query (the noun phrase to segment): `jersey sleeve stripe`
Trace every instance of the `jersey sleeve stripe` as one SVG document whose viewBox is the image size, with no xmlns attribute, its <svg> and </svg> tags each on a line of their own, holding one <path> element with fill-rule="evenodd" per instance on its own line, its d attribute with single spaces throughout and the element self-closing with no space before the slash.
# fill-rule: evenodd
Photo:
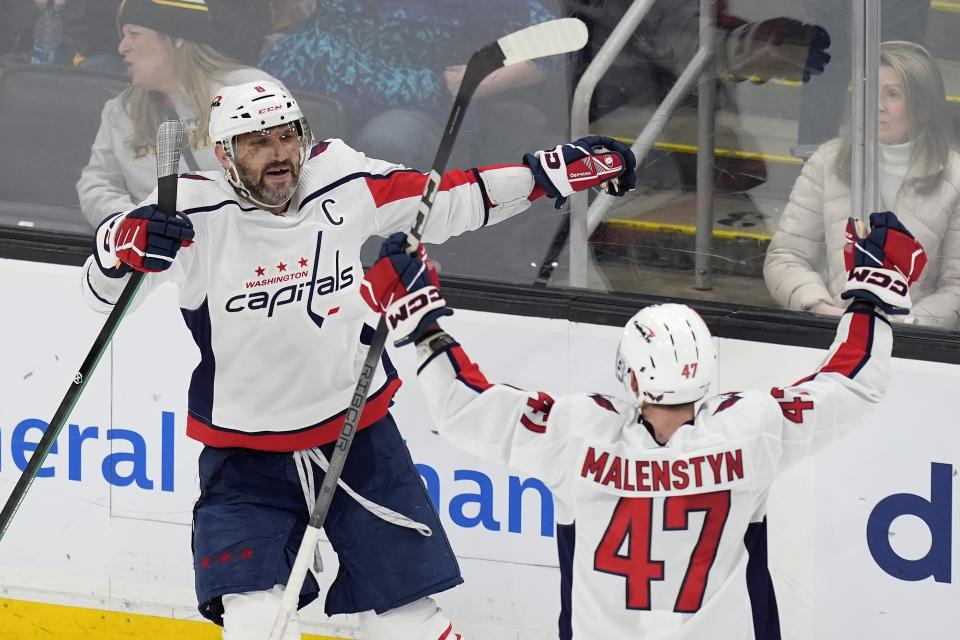
<svg viewBox="0 0 960 640">
<path fill-rule="evenodd" d="M 337 188 L 354 180 L 371 178 L 372 174 L 365 172 L 358 172 L 346 175 L 326 185 L 302 198 L 300 205 L 301 210 L 311 201 Z M 400 170 L 407 172 L 420 174 L 414 170 Z M 386 176 L 380 176 L 381 178 Z"/>
<path fill-rule="evenodd" d="M 829 359 L 817 372 L 794 383 L 794 386 L 811 380 L 821 373 L 838 373 L 852 379 L 860 372 L 870 359 L 874 340 L 875 323 L 885 321 L 874 313 L 858 311 L 850 313 L 852 317 L 848 329 L 846 338 Z"/>
<path fill-rule="evenodd" d="M 365 178 L 367 185 L 375 204 L 378 208 L 399 200 L 421 196 L 427 181 L 427 175 L 416 171 L 397 171 L 384 176 L 369 175 Z M 466 184 L 473 184 L 477 182 L 476 175 L 468 171 L 452 170 L 445 173 L 441 179 L 439 191 L 447 191 Z"/>
<path fill-rule="evenodd" d="M 89 269 L 85 275 L 88 289 L 95 298 L 106 305 L 113 307 L 116 304 L 106 299 L 98 293 L 93 284 L 90 278 Z"/>
<path fill-rule="evenodd" d="M 481 393 L 493 386 L 485 377 L 477 364 L 471 361 L 465 352 L 459 344 L 455 344 L 445 352 L 456 374 L 456 377 L 468 387 L 479 393 Z"/>
<path fill-rule="evenodd" d="M 484 212 L 482 226 L 486 226 L 489 221 L 489 211 L 493 205 L 487 193 L 486 187 L 481 177 L 478 169 L 474 168 L 471 171 L 480 190 L 482 197 L 484 208 Z"/>
<path fill-rule="evenodd" d="M 381 207 L 389 203 L 402 199 L 421 196 L 428 176 L 418 172 L 395 172 L 385 176 L 366 176 L 365 180 L 376 207 Z"/>
<path fill-rule="evenodd" d="M 847 337 L 827 363 L 821 368 L 821 372 L 832 372 L 839 373 L 849 378 L 853 378 L 860 371 L 870 358 L 872 348 L 874 332 L 874 313 L 854 312 L 848 330 Z"/>
</svg>

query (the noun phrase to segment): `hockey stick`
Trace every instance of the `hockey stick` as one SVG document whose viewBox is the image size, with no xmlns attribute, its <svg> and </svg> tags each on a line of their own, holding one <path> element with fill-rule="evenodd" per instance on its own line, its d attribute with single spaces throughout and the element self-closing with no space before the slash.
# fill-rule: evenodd
<svg viewBox="0 0 960 640">
<path fill-rule="evenodd" d="M 145 273 L 134 270 L 72 382 L 0 513 L 0 541 L 2 539 L 63 427 L 112 338 L 141 284 Z M 179 120 L 172 120 L 161 123 L 156 135 L 156 148 L 158 184 L 158 210 L 173 216 L 176 211 L 177 183 L 180 149 L 183 127 Z"/>
<path fill-rule="evenodd" d="M 540 264 L 536 278 L 532 285 L 535 287 L 546 287 L 556 267 L 556 263 L 568 238 L 570 227 L 570 220 L 571 214 L 569 209 L 564 213 L 560 225 L 556 230 L 550 244 L 547 249 L 546 253 Z"/>
<path fill-rule="evenodd" d="M 574 18 L 564 18 L 543 23 L 519 30 L 481 48 L 472 55 L 466 68 L 422 195 L 415 221 L 408 235 L 408 252 L 412 255 L 417 251 L 445 169 L 465 113 L 474 92 L 483 79 L 499 68 L 538 58 L 580 50 L 587 43 L 587 30 L 583 22 Z M 369 388 L 383 351 L 387 335 L 386 321 L 381 317 L 361 370 L 337 443 L 318 494 L 317 500 L 296 556 L 271 635 L 271 640 L 281 640 L 291 615 L 295 610 L 313 551 L 316 546 L 361 415 Z"/>
</svg>

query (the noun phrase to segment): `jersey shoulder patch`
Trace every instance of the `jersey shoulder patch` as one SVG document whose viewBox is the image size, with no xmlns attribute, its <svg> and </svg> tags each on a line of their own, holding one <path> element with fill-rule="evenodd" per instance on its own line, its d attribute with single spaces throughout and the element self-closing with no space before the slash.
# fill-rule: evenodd
<svg viewBox="0 0 960 640">
<path fill-rule="evenodd" d="M 542 434 L 546 432 L 548 423 L 555 401 L 549 394 L 541 391 L 537 392 L 531 392 L 524 407 L 520 418 L 520 422 L 523 427 L 534 433 Z"/>
<path fill-rule="evenodd" d="M 359 157 L 360 153 L 338 138 L 332 138 L 324 140 L 315 141 L 314 145 L 308 150 L 305 164 L 311 164 L 320 163 L 328 166 L 333 161 L 347 162 L 352 161 Z"/>
<path fill-rule="evenodd" d="M 309 155 L 309 160 L 321 154 L 327 150 L 330 144 L 330 141 L 324 141 L 314 145 L 310 150 Z"/>
<path fill-rule="evenodd" d="M 742 393 L 738 392 L 728 392 L 717 397 L 719 401 L 713 409 L 711 415 L 716 415 L 732 407 L 744 397 Z"/>
<path fill-rule="evenodd" d="M 635 423 L 638 410 L 633 403 L 616 396 L 597 393 L 579 393 L 558 397 L 551 424 L 558 428 L 564 429 L 567 434 L 586 437 L 613 438 L 629 425 Z M 565 424 L 559 427 L 561 421 Z"/>
<path fill-rule="evenodd" d="M 765 392 L 753 390 L 722 393 L 707 400 L 701 407 L 697 415 L 697 424 L 708 431 L 723 432 L 729 436 L 740 437 L 748 437 L 765 429 L 766 419 L 761 416 L 768 416 L 770 397 Z"/>
<path fill-rule="evenodd" d="M 611 397 L 598 393 L 594 393 L 589 396 L 597 405 L 606 410 L 615 413 L 620 413 L 613 403 Z"/>
</svg>

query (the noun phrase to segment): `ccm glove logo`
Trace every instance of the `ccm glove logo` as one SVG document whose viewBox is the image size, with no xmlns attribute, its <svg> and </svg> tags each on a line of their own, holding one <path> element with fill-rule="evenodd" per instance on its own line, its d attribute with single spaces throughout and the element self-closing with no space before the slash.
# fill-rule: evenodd
<svg viewBox="0 0 960 640">
<path fill-rule="evenodd" d="M 395 301 L 387 307 L 384 317 L 391 334 L 395 338 L 394 343 L 398 347 L 418 339 L 432 322 L 442 316 L 452 314 L 452 310 L 446 308 L 444 300 L 438 288 L 432 285 L 427 287 L 421 287 Z"/>
<path fill-rule="evenodd" d="M 391 330 L 395 330 L 402 322 L 406 321 L 428 307 L 431 303 L 442 302 L 443 300 L 438 288 L 434 287 L 429 287 L 402 298 L 396 303 L 390 306 L 386 315 Z"/>
<path fill-rule="evenodd" d="M 904 280 L 891 277 L 889 270 L 882 271 L 873 269 L 866 267 L 860 267 L 853 270 L 848 273 L 848 284 L 854 281 L 861 283 L 872 285 L 882 288 L 888 289 L 898 295 L 904 296 L 908 293 L 908 288 L 907 284 Z"/>
</svg>

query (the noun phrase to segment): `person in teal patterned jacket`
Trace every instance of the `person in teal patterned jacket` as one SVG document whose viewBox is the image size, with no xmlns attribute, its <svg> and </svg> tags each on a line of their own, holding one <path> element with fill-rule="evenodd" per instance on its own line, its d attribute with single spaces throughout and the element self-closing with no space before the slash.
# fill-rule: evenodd
<svg viewBox="0 0 960 640">
<path fill-rule="evenodd" d="M 292 90 L 327 95 L 340 100 L 349 118 L 354 142 L 372 156 L 395 158 L 413 167 L 429 167 L 468 58 L 477 48 L 515 30 L 559 17 L 544 3 L 556 0 L 489 0 L 469 5 L 451 0 L 329 0 L 319 4 L 316 13 L 262 56 L 258 66 L 283 81 Z M 528 63 L 506 68 L 488 78 L 478 89 L 458 141 L 459 157 L 473 164 L 492 158 L 520 157 L 524 149 L 541 146 L 567 128 L 568 81 L 564 59 L 553 59 L 543 63 Z"/>
</svg>

